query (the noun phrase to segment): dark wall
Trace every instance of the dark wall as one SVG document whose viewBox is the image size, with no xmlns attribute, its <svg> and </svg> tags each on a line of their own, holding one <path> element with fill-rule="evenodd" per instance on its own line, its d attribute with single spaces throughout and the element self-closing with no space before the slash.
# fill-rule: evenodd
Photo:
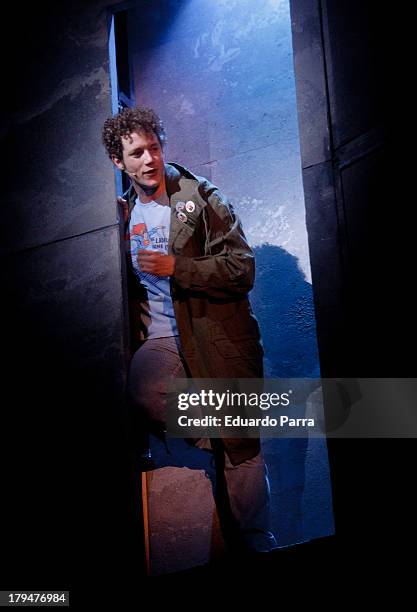
<svg viewBox="0 0 417 612">
<path fill-rule="evenodd" d="M 415 111 L 411 110 L 408 88 L 411 73 L 407 43 L 413 37 L 398 10 L 382 10 L 379 3 L 359 0 L 343 3 L 333 0 L 291 0 L 291 6 L 303 173 L 312 274 L 322 375 L 329 377 L 415 377 L 415 306 L 411 288 L 414 276 L 414 197 L 412 191 L 412 141 L 409 130 Z M 412 527 L 416 504 L 411 501 L 415 444 L 413 439 L 328 440 L 333 485 L 337 543 L 344 558 L 352 553 L 358 570 L 370 563 L 384 572 L 406 567 L 400 561 L 414 538 Z M 325 410 L 331 413 L 332 405 L 325 403 Z"/>
<path fill-rule="evenodd" d="M 124 422 L 122 392 L 125 373 L 125 327 L 119 232 L 115 200 L 114 173 L 100 142 L 102 121 L 111 113 L 108 62 L 107 2 L 43 3 L 25 11 L 9 7 L 4 14 L 1 56 L 4 64 L 3 78 L 1 146 L 2 184 L 2 264 L 6 288 L 2 301 L 3 347 L 2 387 L 4 400 L 2 414 L 2 479 L 1 529 L 2 556 L 8 563 L 2 570 L 2 585 L 17 588 L 69 588 L 81 578 L 86 579 L 93 564 L 103 571 L 102 578 L 120 566 L 121 548 L 127 542 L 122 525 L 130 520 L 124 454 Z"/>
<path fill-rule="evenodd" d="M 404 352 L 414 327 L 409 288 L 412 259 L 410 225 L 412 211 L 406 167 L 407 163 L 406 149 L 407 135 L 401 121 L 407 97 L 400 77 L 405 71 L 402 41 L 395 37 L 397 16 L 380 10 L 378 3 L 355 1 L 343 4 L 331 1 L 314 2 L 295 0 L 292 5 L 294 47 L 307 219 L 322 373 L 326 376 L 411 376 L 416 371 Z"/>
</svg>

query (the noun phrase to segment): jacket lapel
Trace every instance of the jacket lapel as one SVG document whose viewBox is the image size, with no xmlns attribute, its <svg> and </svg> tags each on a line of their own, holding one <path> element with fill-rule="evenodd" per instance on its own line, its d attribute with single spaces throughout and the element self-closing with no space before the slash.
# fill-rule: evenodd
<svg viewBox="0 0 417 612">
<path fill-rule="evenodd" d="M 168 247 L 168 251 L 171 255 L 175 251 L 176 253 L 180 252 L 183 247 L 193 234 L 197 223 L 197 219 L 206 204 L 198 192 L 198 181 L 191 173 L 181 166 L 177 164 L 170 163 L 165 165 L 166 187 L 168 196 L 170 201 L 171 217 Z M 185 203 L 192 200 L 196 208 L 190 213 L 184 209 L 183 211 L 187 218 L 185 222 L 181 221 L 178 217 L 178 211 L 176 207 L 179 202 Z M 129 215 L 128 224 L 129 224 L 131 213 L 134 206 L 137 195 L 132 184 L 126 195 L 128 202 Z"/>
<path fill-rule="evenodd" d="M 177 164 L 165 164 L 166 176 L 166 182 L 167 192 L 170 199 L 171 213 L 170 233 L 169 237 L 168 250 L 169 253 L 179 253 L 183 247 L 193 234 L 197 224 L 197 220 L 205 204 L 198 192 L 198 183 L 196 179 L 193 175 Z M 183 208 L 183 213 L 187 216 L 187 221 L 181 221 L 178 217 L 178 211 L 176 207 L 179 202 L 185 203 L 191 200 L 195 206 L 194 211 L 188 212 Z"/>
</svg>

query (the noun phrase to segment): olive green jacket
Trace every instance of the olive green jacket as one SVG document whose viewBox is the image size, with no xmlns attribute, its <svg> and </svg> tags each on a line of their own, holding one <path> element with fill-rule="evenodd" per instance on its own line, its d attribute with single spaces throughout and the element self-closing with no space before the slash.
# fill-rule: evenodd
<svg viewBox="0 0 417 612">
<path fill-rule="evenodd" d="M 168 252 L 175 256 L 175 269 L 170 281 L 174 310 L 183 353 L 190 375 L 194 378 L 263 378 L 263 351 L 258 323 L 252 311 L 247 294 L 253 287 L 255 275 L 255 264 L 254 255 L 246 240 L 241 224 L 231 204 L 219 190 L 207 179 L 195 175 L 185 168 L 175 163 L 165 164 L 167 192 L 170 200 L 171 218 Z M 146 293 L 134 277 L 130 257 L 128 257 L 130 309 L 130 319 L 134 342 L 134 347 L 147 336 L 140 318 L 140 302 L 146 300 Z M 238 463 L 257 454 L 260 441 L 235 439 L 222 440 L 233 463 Z M 192 212 L 183 211 L 187 217 L 185 221 L 179 220 L 176 203 L 193 201 L 195 207 Z M 136 194 L 132 186 L 127 195 L 129 212 L 126 224 L 127 235 L 131 210 L 135 204 Z"/>
</svg>

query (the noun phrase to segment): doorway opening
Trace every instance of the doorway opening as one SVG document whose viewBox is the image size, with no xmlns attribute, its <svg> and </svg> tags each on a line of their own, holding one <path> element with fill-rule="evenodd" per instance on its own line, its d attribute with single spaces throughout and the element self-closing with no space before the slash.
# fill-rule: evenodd
<svg viewBox="0 0 417 612">
<path fill-rule="evenodd" d="M 161 0 L 156 2 L 130 2 L 112 8 L 110 46 L 113 113 L 127 106 L 141 105 L 153 108 L 163 120 L 168 136 L 164 160 L 181 163 L 195 174 L 209 179 L 230 199 L 241 220 L 248 241 L 255 253 L 257 277 L 250 299 L 261 328 L 265 353 L 265 376 L 270 378 L 319 377 L 320 373 L 307 236 L 294 71 L 290 9 L 289 0 L 272 0 L 233 2 L 218 1 L 182 2 Z M 263 450 L 270 474 L 272 494 L 272 518 L 281 545 L 288 545 L 332 534 L 334 530 L 326 444 L 322 439 L 270 440 L 263 440 Z M 118 175 L 119 195 L 126 187 L 125 178 Z"/>
</svg>

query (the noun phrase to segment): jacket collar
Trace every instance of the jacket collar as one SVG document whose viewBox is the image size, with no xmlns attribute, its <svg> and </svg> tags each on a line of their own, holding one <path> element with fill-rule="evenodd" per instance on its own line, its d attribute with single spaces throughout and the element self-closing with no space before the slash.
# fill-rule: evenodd
<svg viewBox="0 0 417 612">
<path fill-rule="evenodd" d="M 165 174 L 167 194 L 170 199 L 173 195 L 181 190 L 181 177 L 187 175 L 195 181 L 196 177 L 190 173 L 187 169 L 175 163 L 165 163 Z M 131 212 L 131 211 L 135 205 L 137 194 L 134 188 L 133 184 L 132 183 L 124 195 L 128 201 L 129 207 L 129 217 Z"/>
<path fill-rule="evenodd" d="M 165 164 L 165 173 L 167 193 L 170 201 L 171 217 L 168 252 L 172 254 L 174 245 L 176 252 L 180 250 L 188 240 L 194 232 L 197 218 L 206 204 L 200 195 L 198 189 L 199 181 L 197 177 L 187 169 L 179 164 L 170 162 Z M 178 202 L 186 202 L 190 200 L 194 201 L 195 209 L 191 214 L 184 211 L 187 216 L 187 222 L 182 222 L 178 219 L 176 206 Z M 132 184 L 126 194 L 129 208 L 129 220 L 132 209 L 135 205 L 137 194 Z"/>
</svg>

